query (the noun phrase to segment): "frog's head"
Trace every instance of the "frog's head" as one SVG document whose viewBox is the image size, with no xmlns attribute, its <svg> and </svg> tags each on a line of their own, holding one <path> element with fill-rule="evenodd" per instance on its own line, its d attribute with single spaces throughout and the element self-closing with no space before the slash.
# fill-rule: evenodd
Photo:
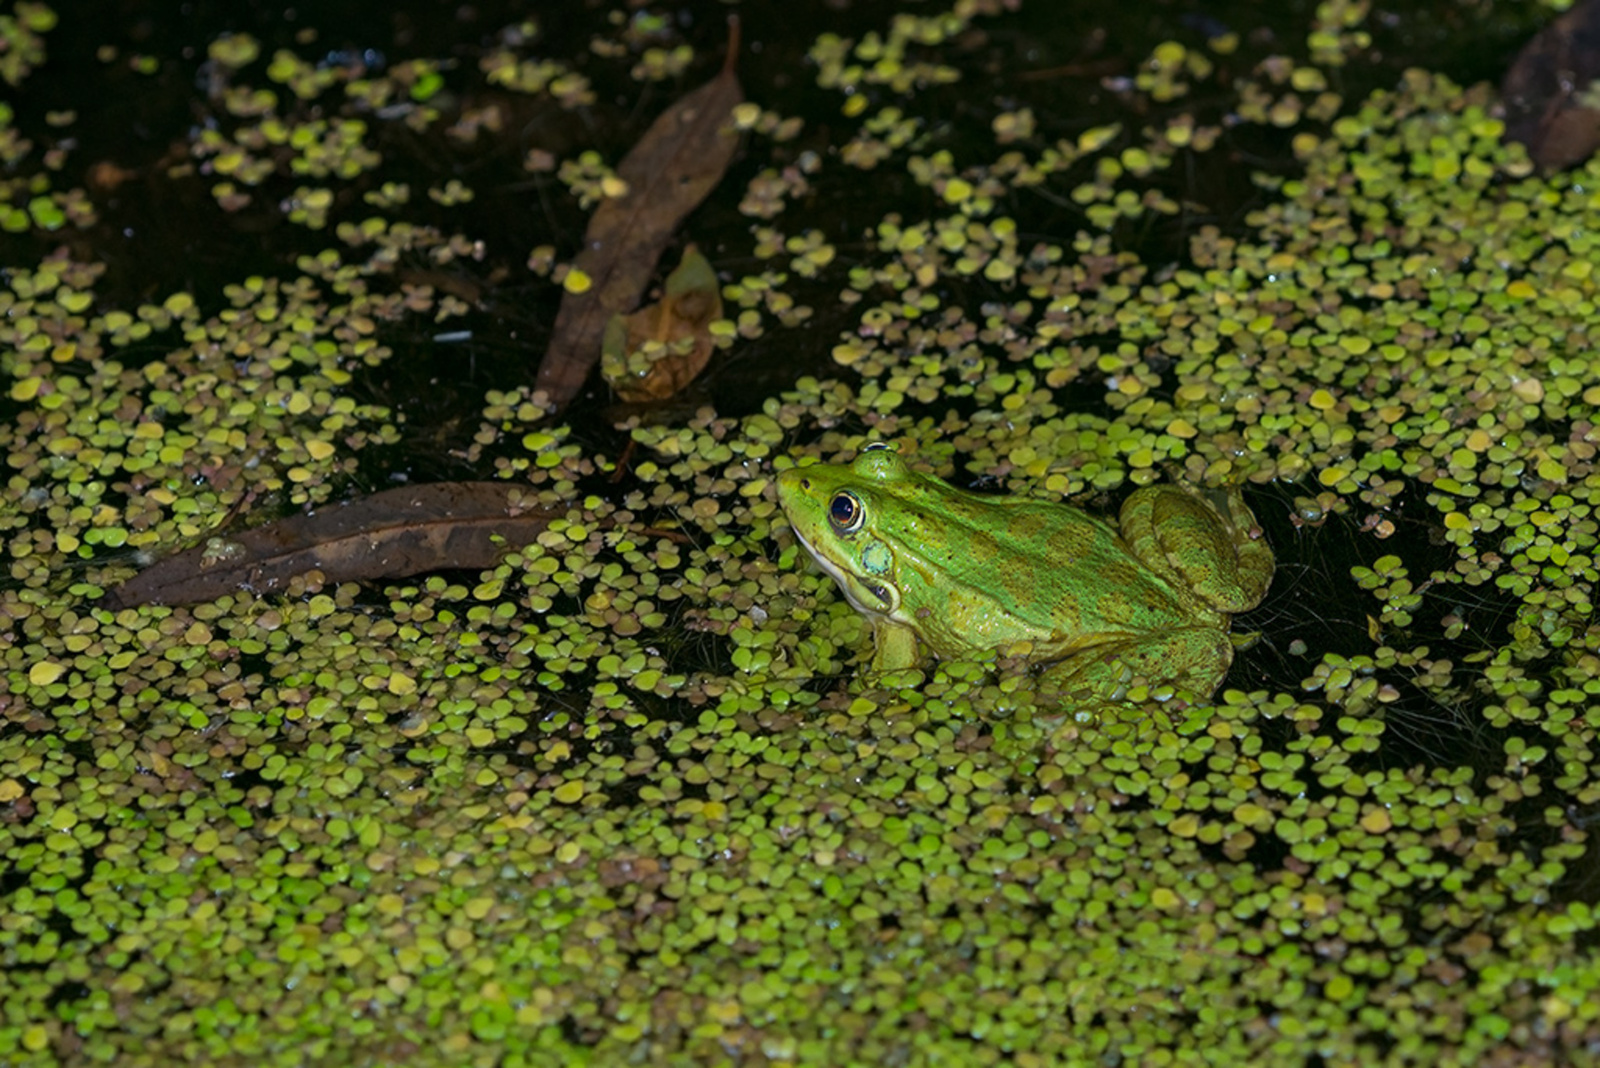
<svg viewBox="0 0 1600 1068">
<path fill-rule="evenodd" d="M 800 543 L 826 572 L 836 581 L 854 607 L 868 617 L 893 616 L 901 602 L 892 538 L 886 540 L 883 529 L 887 520 L 900 508 L 900 497 L 921 479 L 885 443 L 871 443 L 848 465 L 816 465 L 784 471 L 777 478 L 778 498 Z"/>
</svg>

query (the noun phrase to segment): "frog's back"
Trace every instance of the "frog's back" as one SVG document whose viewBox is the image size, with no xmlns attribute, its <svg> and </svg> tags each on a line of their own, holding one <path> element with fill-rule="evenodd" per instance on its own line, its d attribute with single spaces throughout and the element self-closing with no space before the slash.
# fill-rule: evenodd
<svg viewBox="0 0 1600 1068">
<path fill-rule="evenodd" d="M 1138 562 L 1112 523 L 1067 505 L 1024 498 L 989 498 L 957 491 L 941 502 L 936 513 L 912 506 L 904 509 L 895 539 L 916 581 L 908 585 L 903 613 L 941 655 L 1028 641 L 1037 653 L 1061 655 L 1123 635 L 1186 625 L 1191 617 L 1174 608 L 1183 596 Z"/>
<path fill-rule="evenodd" d="M 1054 630 L 1086 633 L 1144 631 L 1189 623 L 1189 611 L 1174 611 L 1174 604 L 1185 596 L 1144 565 L 1110 521 L 1064 504 L 1016 498 L 997 503 L 1006 515 L 998 545 L 999 561 L 995 566 L 1021 597 L 1034 601 L 1048 611 Z M 1005 566 L 1005 559 L 1037 561 L 1032 567 Z"/>
</svg>

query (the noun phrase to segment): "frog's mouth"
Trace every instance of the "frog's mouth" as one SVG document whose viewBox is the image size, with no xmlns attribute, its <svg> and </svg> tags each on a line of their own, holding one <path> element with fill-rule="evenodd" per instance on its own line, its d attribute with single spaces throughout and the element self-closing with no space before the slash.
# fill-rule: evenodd
<svg viewBox="0 0 1600 1068">
<path fill-rule="evenodd" d="M 893 587 L 865 581 L 859 576 L 844 570 L 818 550 L 797 527 L 790 526 L 800 544 L 823 571 L 831 577 L 855 610 L 870 618 L 889 618 L 898 606 L 898 591 Z"/>
</svg>

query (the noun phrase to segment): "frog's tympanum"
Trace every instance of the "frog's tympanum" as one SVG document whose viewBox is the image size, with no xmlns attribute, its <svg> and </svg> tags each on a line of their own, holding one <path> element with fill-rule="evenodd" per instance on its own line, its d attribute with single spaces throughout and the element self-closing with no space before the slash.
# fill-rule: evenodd
<svg viewBox="0 0 1600 1068">
<path fill-rule="evenodd" d="M 1044 665 L 1043 681 L 1057 689 L 1117 699 L 1130 681 L 1173 685 L 1207 697 L 1219 686 L 1232 661 L 1229 617 L 1259 604 L 1273 575 L 1274 560 L 1236 486 L 1217 494 L 1217 504 L 1189 486 L 1162 485 L 1140 488 L 1125 501 L 1117 525 L 1067 505 L 1033 499 L 982 496 L 957 489 L 935 477 L 912 470 L 899 455 L 880 444 L 867 446 L 850 465 L 817 465 L 784 471 L 777 479 L 779 499 L 801 543 L 874 627 L 874 674 L 917 666 L 925 649 L 941 658 L 980 659 L 997 653 Z"/>
</svg>

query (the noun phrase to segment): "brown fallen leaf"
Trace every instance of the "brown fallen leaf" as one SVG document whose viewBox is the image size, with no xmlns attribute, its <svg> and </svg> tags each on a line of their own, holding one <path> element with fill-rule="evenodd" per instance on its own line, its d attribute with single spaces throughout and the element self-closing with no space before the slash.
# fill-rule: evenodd
<svg viewBox="0 0 1600 1068">
<path fill-rule="evenodd" d="M 667 278 L 662 299 L 627 316 L 614 315 L 606 327 L 602 347 L 602 373 L 622 401 L 635 402 L 667 399 L 686 387 L 706 366 L 714 347 L 709 325 L 723 313 L 720 289 L 713 267 L 692 243 L 685 250 L 679 265 Z"/>
<path fill-rule="evenodd" d="M 661 255 L 680 223 L 721 180 L 739 143 L 731 112 L 744 98 L 733 68 L 739 46 L 739 22 L 730 16 L 730 38 L 725 66 L 716 77 L 666 110 L 620 162 L 616 174 L 628 184 L 624 196 L 604 200 L 589 221 L 583 247 L 571 266 L 589 279 L 589 287 L 581 292 L 565 291 L 554 326 L 553 335 L 538 370 L 535 387 L 544 391 L 556 410 L 563 408 L 576 396 L 601 354 L 602 335 L 611 317 L 635 309 Z"/>
<path fill-rule="evenodd" d="M 534 542 L 551 521 L 565 512 L 522 503 L 532 495 L 525 487 L 502 482 L 432 483 L 390 490 L 268 523 L 230 537 L 213 537 L 204 544 L 163 559 L 105 595 L 101 603 L 113 610 L 145 604 L 175 605 L 205 602 L 244 588 L 260 594 L 286 588 L 292 578 L 316 569 L 330 582 L 401 577 L 444 568 L 482 569 L 494 566 L 505 553 Z"/>
<path fill-rule="evenodd" d="M 1559 170 L 1587 160 L 1600 146 L 1600 93 L 1594 83 L 1600 75 L 1600 2 L 1585 0 L 1548 25 L 1523 48 L 1507 72 L 1501 87 L 1505 113 L 1505 140 L 1524 143 L 1532 160 L 1545 170 Z"/>
</svg>

